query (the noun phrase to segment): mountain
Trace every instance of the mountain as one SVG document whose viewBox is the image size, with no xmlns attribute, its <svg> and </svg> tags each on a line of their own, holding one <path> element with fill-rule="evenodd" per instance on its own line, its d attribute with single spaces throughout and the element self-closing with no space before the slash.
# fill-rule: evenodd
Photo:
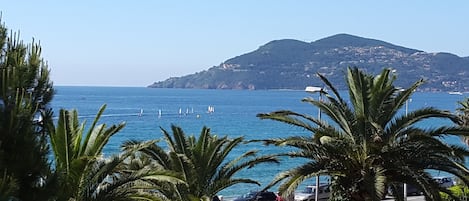
<svg viewBox="0 0 469 201">
<path fill-rule="evenodd" d="M 293 39 L 274 40 L 260 47 L 256 50 L 227 60 L 221 64 L 200 72 L 180 77 L 173 77 L 166 80 L 153 83 L 148 87 L 161 88 L 192 88 L 215 89 L 303 89 L 307 86 L 321 85 L 321 81 L 317 77 L 316 72 L 325 75 L 338 89 L 345 89 L 344 74 L 346 68 L 350 66 L 356 66 L 372 74 L 379 74 L 383 68 L 392 68 L 397 75 L 396 85 L 407 87 L 422 77 L 428 82 L 418 90 L 425 91 L 469 91 L 469 57 L 461 57 L 448 53 L 431 53 L 399 46 L 379 40 L 371 39 L 345 34 L 338 34 L 309 43 Z"/>
</svg>

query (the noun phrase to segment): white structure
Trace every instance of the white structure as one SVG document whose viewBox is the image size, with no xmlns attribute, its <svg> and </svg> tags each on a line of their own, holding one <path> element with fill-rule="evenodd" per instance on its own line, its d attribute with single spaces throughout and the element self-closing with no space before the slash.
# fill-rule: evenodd
<svg viewBox="0 0 469 201">
<path fill-rule="evenodd" d="M 324 91 L 322 87 L 308 86 L 305 89 L 306 92 L 311 93 L 319 93 L 319 101 L 322 101 L 322 94 Z M 316 184 L 315 189 L 319 189 L 319 182 L 320 184 L 319 174 L 316 178 Z M 319 198 L 319 192 L 317 191 L 315 191 L 315 200 L 318 200 Z M 318 112 L 318 119 L 321 120 L 321 111 L 319 107 Z"/>
</svg>

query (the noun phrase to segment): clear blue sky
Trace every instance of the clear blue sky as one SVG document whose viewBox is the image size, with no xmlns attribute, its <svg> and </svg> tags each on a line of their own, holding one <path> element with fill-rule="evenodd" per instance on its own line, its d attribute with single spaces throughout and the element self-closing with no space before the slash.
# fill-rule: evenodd
<svg viewBox="0 0 469 201">
<path fill-rule="evenodd" d="M 55 85 L 120 86 L 146 86 L 154 82 L 177 76 L 195 73 L 219 64 L 232 57 L 252 51 L 272 40 L 289 38 L 309 42 L 340 33 L 346 33 L 381 40 L 395 44 L 428 52 L 450 52 L 464 57 L 469 56 L 469 0 L 453 1 L 422 0 L 366 1 L 325 1 L 297 0 L 293 1 L 265 0 L 209 1 L 185 0 L 153 1 L 149 0 L 133 1 L 106 0 L 58 1 L 45 0 L 37 1 L 13 0 L 0 0 L 0 10 L 3 14 L 2 20 L 10 29 L 21 31 L 21 38 L 28 42 L 33 38 L 40 40 L 43 50 L 43 56 L 48 62 L 52 72 L 52 78 Z"/>
</svg>

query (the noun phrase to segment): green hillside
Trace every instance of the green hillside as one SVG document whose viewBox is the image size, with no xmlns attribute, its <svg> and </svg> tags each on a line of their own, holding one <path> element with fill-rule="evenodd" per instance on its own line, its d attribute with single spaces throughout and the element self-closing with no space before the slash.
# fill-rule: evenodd
<svg viewBox="0 0 469 201">
<path fill-rule="evenodd" d="M 428 82 L 420 89 L 426 91 L 469 91 L 469 79 L 468 75 L 469 69 L 469 57 L 461 57 L 448 53 L 430 53 L 394 45 L 386 42 L 345 34 L 338 34 L 309 43 L 292 39 L 274 40 L 260 47 L 256 50 L 227 60 L 221 64 L 200 72 L 180 77 L 170 78 L 166 80 L 153 83 L 148 87 L 161 88 L 188 88 L 221 89 L 302 89 L 309 85 L 319 85 L 320 81 L 316 77 L 316 73 L 321 73 L 325 75 L 340 88 L 346 88 L 343 80 L 345 68 L 349 66 L 357 66 L 375 74 L 380 72 L 382 68 L 392 68 L 399 76 L 398 84 L 404 87 L 423 77 Z"/>
</svg>

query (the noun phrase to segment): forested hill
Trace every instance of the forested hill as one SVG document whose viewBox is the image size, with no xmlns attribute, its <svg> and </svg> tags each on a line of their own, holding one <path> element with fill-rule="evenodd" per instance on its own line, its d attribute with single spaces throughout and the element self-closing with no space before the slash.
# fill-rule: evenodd
<svg viewBox="0 0 469 201">
<path fill-rule="evenodd" d="M 316 77 L 316 73 L 324 74 L 332 83 L 340 89 L 345 89 L 344 74 L 345 67 L 356 66 L 376 75 L 384 68 L 392 68 L 398 76 L 396 84 L 405 87 L 423 77 L 428 82 L 419 90 L 428 91 L 469 91 L 469 57 L 461 57 L 448 53 L 430 53 L 394 45 L 390 43 L 377 40 L 364 38 L 346 34 L 339 34 L 309 43 L 301 41 L 288 39 L 272 41 L 260 47 L 256 50 L 230 59 L 219 65 L 200 72 L 180 77 L 173 77 L 166 80 L 153 83 L 148 87 L 161 88 L 192 88 L 215 89 L 297 89 L 301 90 L 310 85 L 321 85 L 320 79 Z"/>
</svg>

